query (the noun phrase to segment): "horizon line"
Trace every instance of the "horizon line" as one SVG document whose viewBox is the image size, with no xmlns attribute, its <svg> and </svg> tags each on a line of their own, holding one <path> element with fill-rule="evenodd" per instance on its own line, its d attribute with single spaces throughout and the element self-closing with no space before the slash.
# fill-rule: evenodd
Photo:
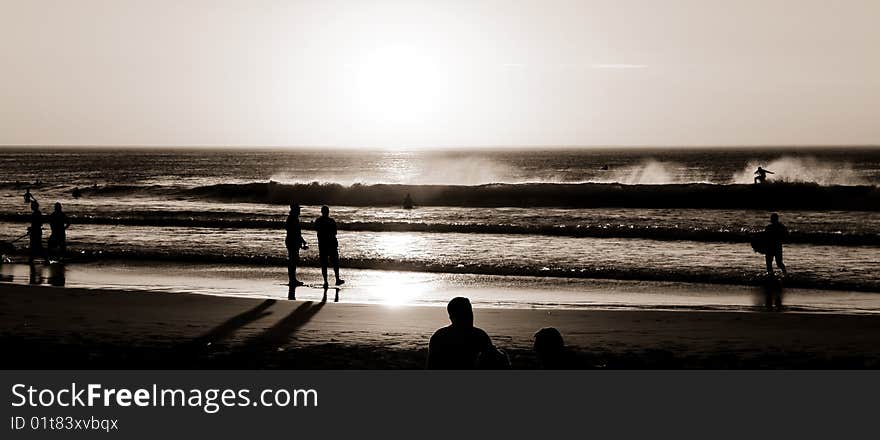
<svg viewBox="0 0 880 440">
<path fill-rule="evenodd" d="M 516 149 L 556 149 L 561 150 L 570 149 L 660 149 L 665 148 L 688 149 L 743 148 L 772 148 L 781 149 L 804 148 L 880 148 L 880 143 L 876 144 L 864 144 L 684 144 L 680 145 L 658 144 L 595 144 L 591 145 L 563 144 L 486 145 L 407 146 L 386 146 L 364 145 L 341 146 L 333 145 L 176 145 L 125 144 L 121 145 L 107 144 L 0 144 L 0 148 L 20 148 L 24 149 L 37 148 L 60 149 L 103 149 L 108 148 L 131 149 L 202 149 L 206 150 L 229 149 L 299 150 L 317 150 L 324 149 L 341 150 L 404 151 L 478 149 L 487 150 Z"/>
</svg>

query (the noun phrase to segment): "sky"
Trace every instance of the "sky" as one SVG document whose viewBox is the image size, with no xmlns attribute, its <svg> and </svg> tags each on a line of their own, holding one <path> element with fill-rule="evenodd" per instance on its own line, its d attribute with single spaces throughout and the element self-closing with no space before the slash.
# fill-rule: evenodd
<svg viewBox="0 0 880 440">
<path fill-rule="evenodd" d="M 130 0 L 0 1 L 0 145 L 260 146 L 410 148 L 500 146 L 880 145 L 880 0 L 583 0 L 579 1 L 383 0 L 322 1 Z"/>
</svg>

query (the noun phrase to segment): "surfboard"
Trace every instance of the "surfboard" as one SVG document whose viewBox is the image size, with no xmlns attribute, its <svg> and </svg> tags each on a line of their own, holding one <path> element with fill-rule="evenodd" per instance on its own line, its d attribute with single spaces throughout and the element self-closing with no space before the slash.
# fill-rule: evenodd
<svg viewBox="0 0 880 440">
<path fill-rule="evenodd" d="M 768 240 L 767 240 L 764 232 L 760 232 L 753 237 L 750 243 L 752 248 L 754 252 L 766 255 L 769 251 Z"/>
</svg>

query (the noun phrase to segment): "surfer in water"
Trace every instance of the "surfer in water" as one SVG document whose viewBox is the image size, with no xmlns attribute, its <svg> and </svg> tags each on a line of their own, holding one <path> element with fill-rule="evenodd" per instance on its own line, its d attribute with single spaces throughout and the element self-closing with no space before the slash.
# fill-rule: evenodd
<svg viewBox="0 0 880 440">
<path fill-rule="evenodd" d="M 410 193 L 407 193 L 404 199 L 403 204 L 403 209 L 413 209 L 414 205 L 413 201 L 411 197 Z"/>
<path fill-rule="evenodd" d="M 786 274 L 786 268 L 783 262 L 783 244 L 788 236 L 788 230 L 783 224 L 779 222 L 779 217 L 777 213 L 773 213 L 770 217 L 770 224 L 765 227 L 764 234 L 764 238 L 766 241 L 766 252 L 765 256 L 766 264 L 766 268 L 769 275 L 774 275 L 772 263 L 775 257 L 777 266 L 782 270 L 783 274 Z"/>
<path fill-rule="evenodd" d="M 51 252 L 57 252 L 57 256 L 62 257 L 66 254 L 66 229 L 69 228 L 70 224 L 66 215 L 62 210 L 62 206 L 60 202 L 55 203 L 53 213 L 49 215 L 49 222 L 51 233 L 48 242 L 48 250 Z"/>
<path fill-rule="evenodd" d="M 299 218 L 301 210 L 299 204 L 291 204 L 290 211 L 285 223 L 286 235 L 285 242 L 289 259 L 288 264 L 289 286 L 294 287 L 303 285 L 304 283 L 298 280 L 296 274 L 299 258 L 299 250 L 308 248 L 307 244 L 302 236 Z"/>
<path fill-rule="evenodd" d="M 337 231 L 337 226 L 335 220 L 329 216 L 329 206 L 322 206 L 321 211 L 322 216 L 315 220 L 315 226 L 317 233 L 321 269 L 324 282 L 323 286 L 328 286 L 327 272 L 328 264 L 332 264 L 336 281 L 335 285 L 339 286 L 346 282 L 339 277 L 338 246 L 338 242 L 336 237 Z"/>
<path fill-rule="evenodd" d="M 754 174 L 756 175 L 754 179 L 754 183 L 757 184 L 762 183 L 760 184 L 766 183 L 767 175 L 768 174 L 776 174 L 759 166 L 755 172 Z"/>
<path fill-rule="evenodd" d="M 31 201 L 36 201 L 36 200 L 31 193 L 29 188 L 27 188 L 26 191 L 23 196 L 24 202 L 26 204 L 33 202 Z"/>
</svg>

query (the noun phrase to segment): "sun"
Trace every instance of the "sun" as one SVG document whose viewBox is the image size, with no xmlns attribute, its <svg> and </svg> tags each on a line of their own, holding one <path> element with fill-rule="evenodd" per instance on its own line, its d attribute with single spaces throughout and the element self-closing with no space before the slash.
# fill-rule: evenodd
<svg viewBox="0 0 880 440">
<path fill-rule="evenodd" d="M 363 119 L 370 123 L 388 126 L 402 126 L 419 124 L 438 111 L 447 95 L 447 80 L 440 65 L 424 52 L 405 44 L 394 44 L 377 48 L 363 53 L 358 61 L 351 66 L 353 77 L 353 105 Z"/>
</svg>

